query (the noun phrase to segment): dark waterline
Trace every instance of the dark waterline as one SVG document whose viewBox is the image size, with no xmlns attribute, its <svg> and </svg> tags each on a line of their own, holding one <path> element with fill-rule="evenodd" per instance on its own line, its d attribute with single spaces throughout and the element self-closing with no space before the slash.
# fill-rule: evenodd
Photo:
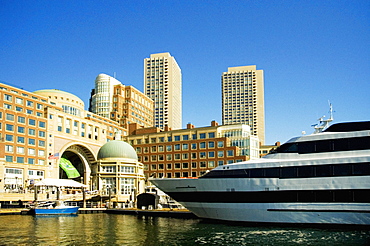
<svg viewBox="0 0 370 246">
<path fill-rule="evenodd" d="M 370 245 L 370 232 L 366 229 L 336 228 L 332 229 L 326 228 L 261 227 L 218 223 L 197 219 L 184 219 L 153 217 L 139 217 L 132 215 L 100 214 L 81 214 L 74 216 L 41 216 L 7 215 L 0 217 L 0 245 L 285 245 Z"/>
</svg>

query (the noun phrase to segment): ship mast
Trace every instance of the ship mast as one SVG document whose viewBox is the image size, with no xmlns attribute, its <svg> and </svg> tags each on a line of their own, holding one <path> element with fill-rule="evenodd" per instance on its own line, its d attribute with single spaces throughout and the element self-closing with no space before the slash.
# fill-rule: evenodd
<svg viewBox="0 0 370 246">
<path fill-rule="evenodd" d="M 328 119 L 324 119 L 325 117 L 325 115 L 318 119 L 319 123 L 320 124 L 317 124 L 313 125 L 314 129 L 315 129 L 314 134 L 319 133 L 326 129 L 329 125 L 330 122 L 333 121 L 333 108 L 331 103 L 329 103 L 330 108 L 329 113 L 330 113 L 330 117 Z"/>
</svg>

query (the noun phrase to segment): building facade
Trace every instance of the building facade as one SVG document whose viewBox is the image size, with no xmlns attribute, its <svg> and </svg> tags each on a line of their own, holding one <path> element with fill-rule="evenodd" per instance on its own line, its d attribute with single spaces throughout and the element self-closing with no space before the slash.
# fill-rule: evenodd
<svg viewBox="0 0 370 246">
<path fill-rule="evenodd" d="M 117 122 L 84 110 L 84 104 L 82 100 L 70 93 L 54 89 L 31 92 L 0 83 L 0 138 L 1 142 L 0 151 L 0 201 L 33 200 L 32 187 L 34 183 L 47 178 L 68 178 L 65 171 L 60 167 L 60 159 L 68 159 L 81 175 L 73 180 L 87 184 L 90 190 L 103 189 L 102 181 L 95 177 L 104 177 L 105 171 L 101 168 L 96 168 L 97 163 L 105 165 L 105 159 L 98 160 L 97 156 L 101 147 L 108 142 L 127 135 L 128 131 Z M 119 171 L 115 175 L 119 176 L 123 174 Z M 134 161 L 136 166 L 142 165 Z M 131 160 L 128 165 L 134 165 Z M 118 160 L 121 164 L 123 160 Z"/>
<path fill-rule="evenodd" d="M 221 78 L 222 82 L 222 125 L 241 124 L 245 124 L 250 126 L 251 128 L 252 135 L 258 136 L 261 143 L 264 144 L 265 140 L 264 103 L 264 83 L 263 70 L 257 70 L 255 65 L 251 66 L 229 67 L 227 72 L 223 73 Z"/>
<path fill-rule="evenodd" d="M 104 74 L 99 74 L 95 81 L 95 88 L 92 93 L 90 100 L 89 112 L 90 111 L 100 116 L 110 119 L 119 123 L 121 127 L 127 128 L 129 123 L 137 123 L 143 127 L 152 127 L 154 123 L 153 120 L 153 109 L 154 105 L 153 100 L 148 97 L 134 87 L 121 84 L 121 82 L 111 76 Z"/>
<path fill-rule="evenodd" d="M 144 58 L 144 90 L 145 94 L 154 101 L 154 126 L 163 129 L 166 125 L 173 129 L 182 129 L 182 77 L 181 70 L 174 57 L 169 54 L 171 53 L 160 53 L 158 54 L 151 54 L 149 58 Z"/>
<path fill-rule="evenodd" d="M 151 177 L 179 178 L 182 177 L 197 177 L 203 174 L 207 171 L 221 165 L 225 165 L 250 159 L 259 158 L 259 145 L 258 138 L 250 134 L 249 126 L 240 124 L 231 126 L 219 126 L 214 120 L 209 127 L 195 128 L 192 124 L 188 124 L 186 129 L 172 130 L 166 129 L 163 131 L 158 128 L 144 129 L 137 128 L 134 124 L 130 125 L 129 130 L 129 135 L 123 138 L 135 148 L 138 155 L 139 161 L 144 164 L 144 171 L 146 178 Z"/>
</svg>

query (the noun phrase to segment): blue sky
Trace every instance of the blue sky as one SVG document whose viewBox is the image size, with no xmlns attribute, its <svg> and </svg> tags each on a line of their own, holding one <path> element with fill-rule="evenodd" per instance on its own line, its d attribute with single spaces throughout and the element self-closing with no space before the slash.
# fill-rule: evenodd
<svg viewBox="0 0 370 246">
<path fill-rule="evenodd" d="M 24 1 L 0 0 L 0 81 L 31 91 L 49 88 L 58 89 L 75 94 L 83 100 L 86 108 L 94 80 L 99 73 L 114 75 L 124 84 L 131 85 L 143 91 L 143 59 L 149 57 L 151 53 L 169 52 L 174 56 L 182 70 L 183 78 L 183 126 L 190 122 L 197 127 L 208 126 L 213 119 L 221 123 L 221 73 L 233 66 L 256 65 L 258 69 L 263 69 L 265 77 L 265 114 L 266 144 L 273 144 L 277 141 L 284 142 L 304 131 L 311 133 L 318 118 L 328 113 L 328 99 L 333 105 L 335 122 L 363 120 L 370 120 L 370 0 L 305 1 L 301 0 L 205 1 L 200 0 L 166 1 L 102 1 L 73 0 Z"/>
</svg>

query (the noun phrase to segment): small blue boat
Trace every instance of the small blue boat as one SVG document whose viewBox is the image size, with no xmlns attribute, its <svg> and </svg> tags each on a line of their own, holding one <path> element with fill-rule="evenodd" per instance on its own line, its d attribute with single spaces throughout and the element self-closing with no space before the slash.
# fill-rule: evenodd
<svg viewBox="0 0 370 246">
<path fill-rule="evenodd" d="M 46 206 L 39 206 L 31 209 L 31 213 L 37 215 L 53 215 L 62 214 L 60 215 L 67 214 L 77 214 L 79 209 L 79 207 L 77 206 L 68 206 L 63 203 L 64 202 L 58 201 L 56 203 L 50 204 Z"/>
</svg>

